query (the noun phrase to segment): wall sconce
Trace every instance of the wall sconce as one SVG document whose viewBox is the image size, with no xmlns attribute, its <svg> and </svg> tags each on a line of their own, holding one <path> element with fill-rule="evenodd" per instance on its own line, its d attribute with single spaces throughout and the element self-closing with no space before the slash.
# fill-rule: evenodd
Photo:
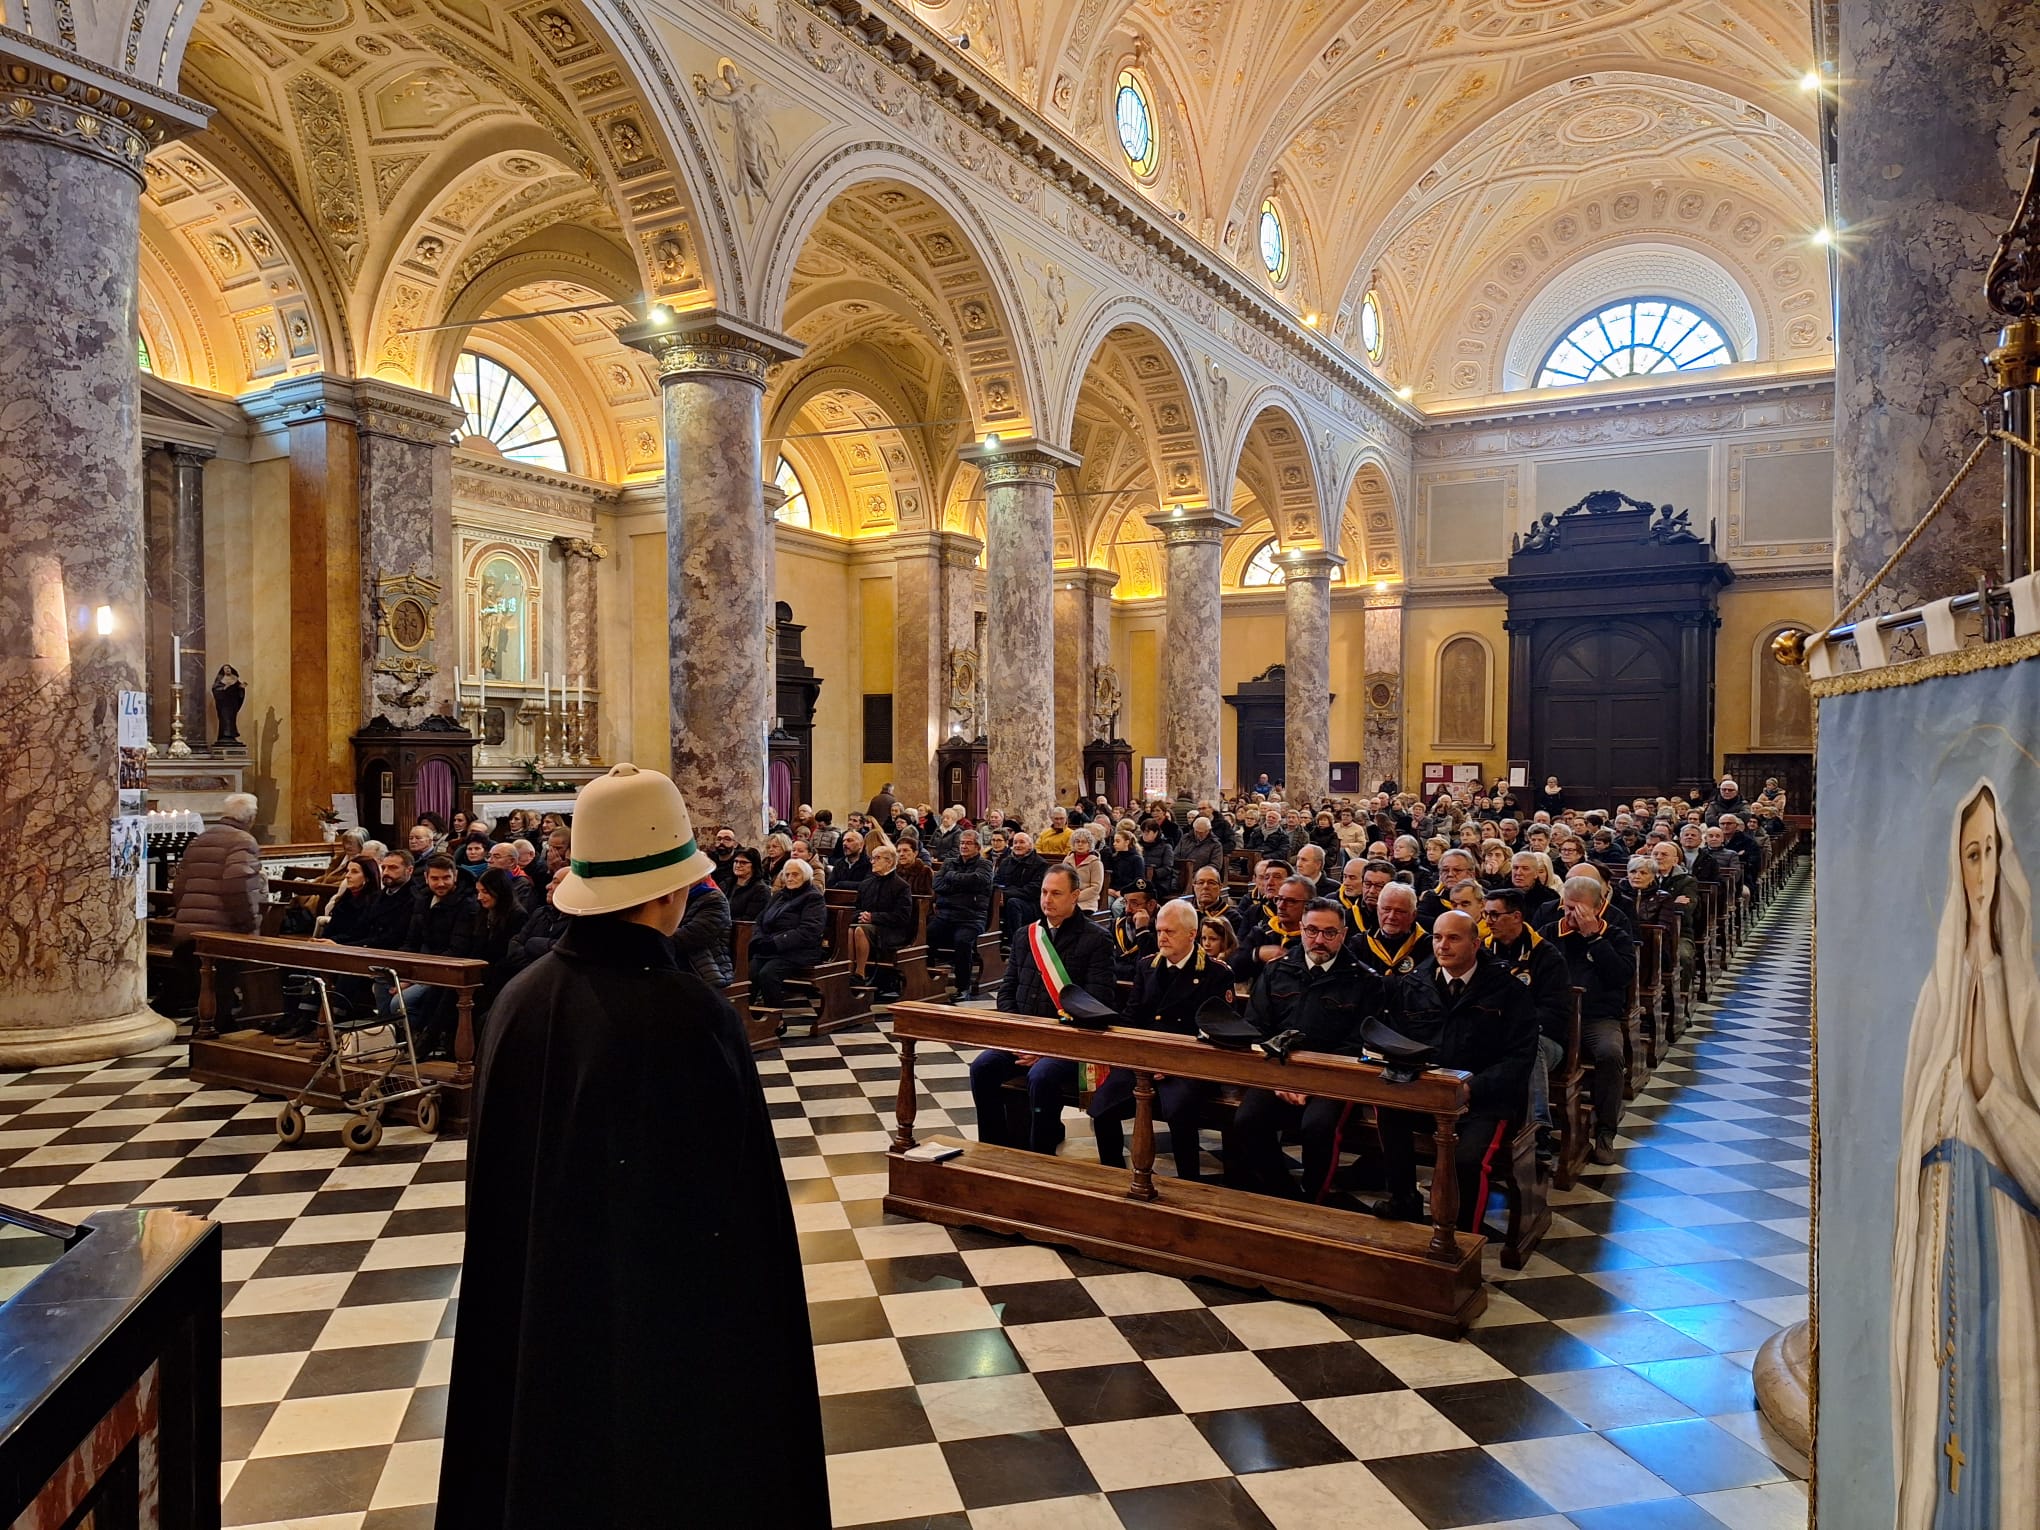
<svg viewBox="0 0 2040 1530">
<path fill-rule="evenodd" d="M 113 635 L 115 625 L 113 608 L 109 605 L 103 604 L 96 608 L 94 619 L 95 628 L 98 635 L 104 637 Z"/>
</svg>

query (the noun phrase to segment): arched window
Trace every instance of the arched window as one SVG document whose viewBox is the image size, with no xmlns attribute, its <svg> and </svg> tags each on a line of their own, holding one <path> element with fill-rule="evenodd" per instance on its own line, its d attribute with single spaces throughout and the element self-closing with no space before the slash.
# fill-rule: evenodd
<svg viewBox="0 0 2040 1530">
<path fill-rule="evenodd" d="M 1289 246 L 1285 221 L 1281 211 L 1273 198 L 1264 200 L 1259 219 L 1258 233 L 1260 254 L 1265 268 L 1273 281 L 1279 284 L 1286 279 L 1289 268 Z"/>
<path fill-rule="evenodd" d="M 1130 68 L 1119 73 L 1115 101 L 1115 123 L 1121 148 L 1133 173 L 1144 179 L 1153 175 L 1159 159 L 1159 141 L 1147 88 L 1140 76 Z"/>
<path fill-rule="evenodd" d="M 479 438 L 491 444 L 508 460 L 565 472 L 569 469 L 557 427 L 530 388 L 516 375 L 490 358 L 473 352 L 462 352 L 456 365 L 453 397 L 467 411 L 463 442 Z"/>
<path fill-rule="evenodd" d="M 1490 672 L 1488 648 L 1477 638 L 1467 634 L 1449 638 L 1439 649 L 1436 670 L 1436 745 L 1484 749 L 1490 747 Z"/>
<path fill-rule="evenodd" d="M 778 459 L 773 482 L 786 496 L 784 503 L 775 512 L 775 519 L 779 522 L 803 528 L 812 528 L 811 513 L 804 485 L 789 460 L 782 455 Z"/>
<path fill-rule="evenodd" d="M 137 355 L 138 367 L 142 372 L 153 374 L 153 365 L 146 339 L 137 335 Z"/>
<path fill-rule="evenodd" d="M 1247 588 L 1269 587 L 1284 584 L 1284 573 L 1276 560 L 1278 545 L 1276 540 L 1271 539 L 1258 548 L 1242 570 L 1241 585 Z"/>
<path fill-rule="evenodd" d="M 1694 370 L 1733 363 L 1737 358 L 1720 325 L 1694 308 L 1666 298 L 1638 298 L 1612 304 L 1576 322 L 1550 350 L 1540 368 L 1537 387 L 1550 387 L 1638 375 Z"/>
<path fill-rule="evenodd" d="M 1379 362 L 1384 354 L 1385 341 L 1380 304 L 1377 292 L 1371 289 L 1363 297 L 1359 322 L 1359 332 L 1363 347 L 1370 361 Z"/>
</svg>

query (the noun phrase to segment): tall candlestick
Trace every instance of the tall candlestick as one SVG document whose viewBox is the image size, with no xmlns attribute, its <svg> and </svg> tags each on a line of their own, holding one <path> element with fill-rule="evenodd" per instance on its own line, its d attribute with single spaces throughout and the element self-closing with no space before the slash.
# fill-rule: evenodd
<svg viewBox="0 0 2040 1530">
<path fill-rule="evenodd" d="M 173 674 L 181 675 L 181 639 L 179 635 L 173 633 Z"/>
</svg>

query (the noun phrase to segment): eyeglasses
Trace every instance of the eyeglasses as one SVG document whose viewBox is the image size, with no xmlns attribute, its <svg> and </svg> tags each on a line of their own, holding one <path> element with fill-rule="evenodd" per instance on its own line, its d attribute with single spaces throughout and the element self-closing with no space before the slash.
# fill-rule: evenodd
<svg viewBox="0 0 2040 1530">
<path fill-rule="evenodd" d="M 1272 901 L 1281 906 L 1295 906 L 1307 903 L 1309 899 L 1305 898 L 1276 896 Z"/>
</svg>

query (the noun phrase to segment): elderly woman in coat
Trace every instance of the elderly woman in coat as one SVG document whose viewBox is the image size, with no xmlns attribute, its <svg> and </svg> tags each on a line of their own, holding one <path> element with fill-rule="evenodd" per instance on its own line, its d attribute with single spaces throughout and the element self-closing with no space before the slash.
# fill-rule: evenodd
<svg viewBox="0 0 2040 1530">
<path fill-rule="evenodd" d="M 850 958 L 855 982 L 865 983 L 869 966 L 875 965 L 888 970 L 878 983 L 878 1001 L 891 1002 L 899 997 L 898 974 L 892 969 L 900 948 L 912 940 L 918 926 L 918 913 L 911 888 L 897 870 L 898 852 L 890 845 L 882 844 L 870 854 L 871 870 L 859 885 L 850 932 Z"/>
<path fill-rule="evenodd" d="M 761 1007 L 778 1008 L 785 1004 L 785 982 L 790 975 L 822 962 L 827 954 L 826 936 L 827 918 L 823 893 L 814 884 L 813 870 L 805 860 L 789 859 L 780 873 L 777 889 L 758 918 L 750 947 L 751 977 L 755 999 Z"/>
</svg>

